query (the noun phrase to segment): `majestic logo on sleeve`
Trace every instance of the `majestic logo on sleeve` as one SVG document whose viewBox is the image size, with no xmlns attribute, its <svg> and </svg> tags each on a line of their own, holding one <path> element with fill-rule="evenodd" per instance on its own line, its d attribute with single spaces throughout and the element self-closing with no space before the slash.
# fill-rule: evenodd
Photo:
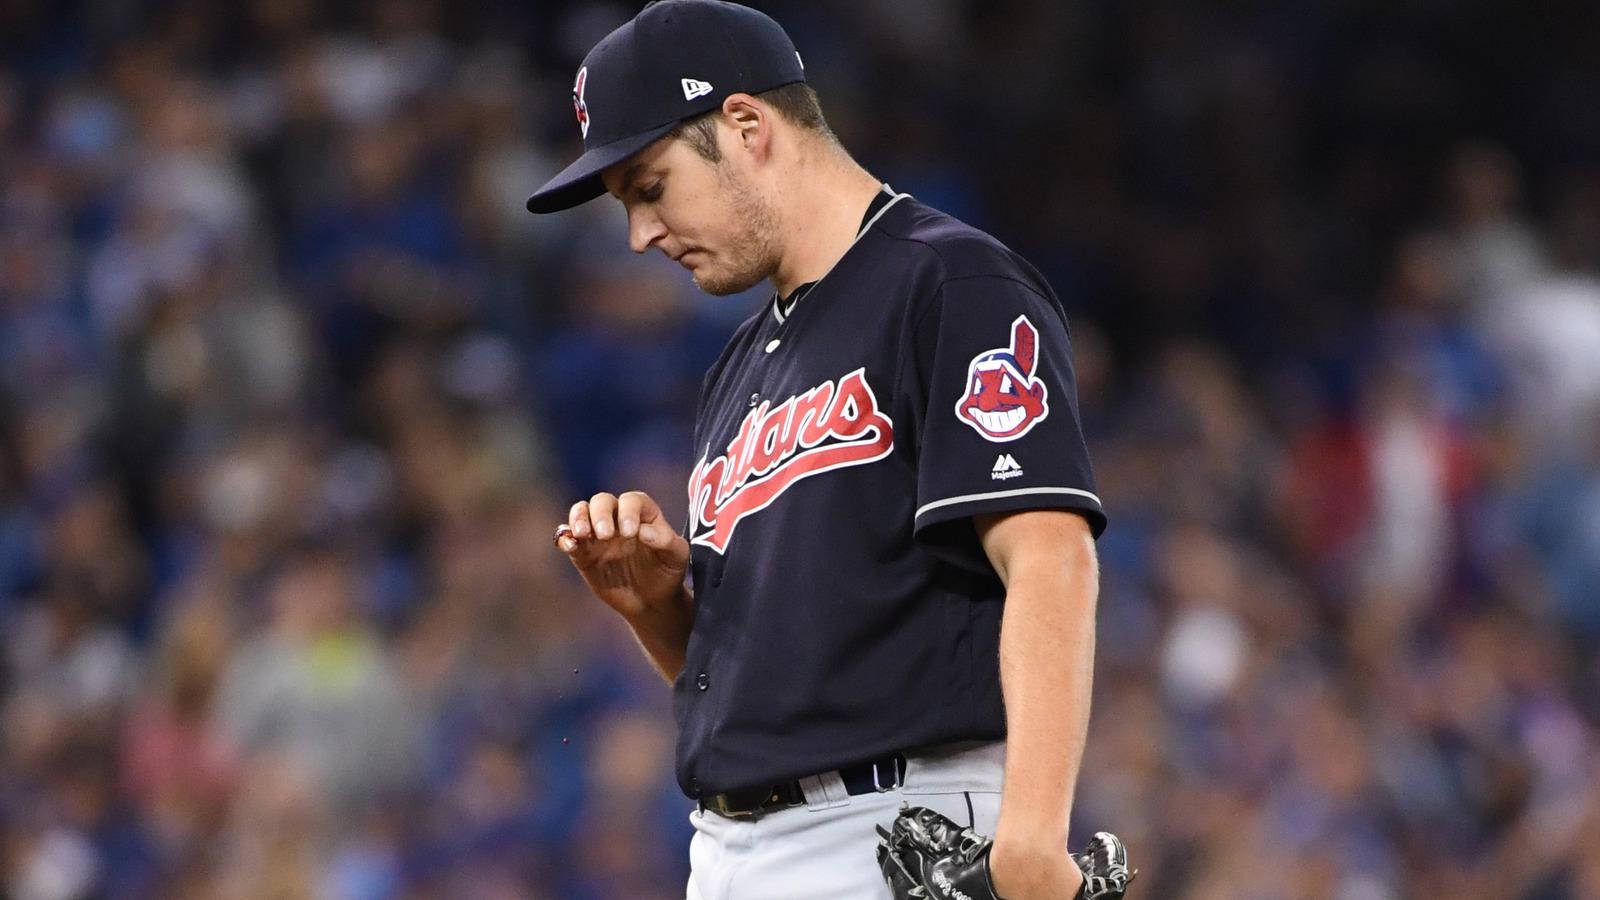
<svg viewBox="0 0 1600 900">
<path fill-rule="evenodd" d="M 723 554 L 739 522 L 773 503 L 782 493 L 799 480 L 833 470 L 872 462 L 888 455 L 893 447 L 893 422 L 881 409 L 862 368 L 774 405 L 764 401 L 746 415 L 724 454 L 711 458 L 701 457 L 689 480 L 690 541 Z"/>
<path fill-rule="evenodd" d="M 1012 323 L 1011 346 L 987 351 L 976 356 L 969 364 L 965 394 L 955 403 L 956 416 L 989 441 L 1004 442 L 1020 438 L 1048 415 L 1047 386 L 1034 377 L 1037 365 L 1037 330 L 1025 315 L 1019 315 Z"/>
<path fill-rule="evenodd" d="M 579 68 L 573 88 L 573 101 L 577 119 L 579 123 L 583 138 L 586 139 L 589 128 L 590 119 L 585 97 L 587 74 L 587 66 Z"/>
</svg>

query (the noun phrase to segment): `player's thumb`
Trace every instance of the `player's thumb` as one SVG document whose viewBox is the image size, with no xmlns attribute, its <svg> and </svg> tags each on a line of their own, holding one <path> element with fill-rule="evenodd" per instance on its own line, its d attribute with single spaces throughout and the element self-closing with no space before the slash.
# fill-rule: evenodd
<svg viewBox="0 0 1600 900">
<path fill-rule="evenodd" d="M 638 535 L 640 541 L 652 549 L 663 550 L 671 546 L 676 536 L 676 532 L 668 525 L 659 519 L 641 523 Z"/>
</svg>

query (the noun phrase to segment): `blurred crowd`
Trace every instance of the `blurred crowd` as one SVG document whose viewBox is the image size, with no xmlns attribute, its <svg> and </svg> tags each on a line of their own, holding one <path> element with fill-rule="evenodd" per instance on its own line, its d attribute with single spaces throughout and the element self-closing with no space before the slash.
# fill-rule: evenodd
<svg viewBox="0 0 1600 900">
<path fill-rule="evenodd" d="M 585 50 L 635 9 L 623 3 L 448 4 L 434 0 L 101 3 L 17 0 L 0 6 L 0 894 L 8 897 L 681 898 L 691 809 L 672 782 L 669 696 L 613 616 L 598 609 L 549 542 L 568 502 L 599 489 L 647 489 L 681 518 L 695 388 L 724 339 L 764 297 L 702 298 L 670 263 L 631 257 L 614 203 L 536 219 L 522 200 L 578 150 L 568 91 Z M 774 0 L 847 147 L 887 182 L 994 232 L 1045 271 L 1071 313 L 1082 409 L 1106 509 L 1096 705 L 1073 830 L 1116 829 L 1136 854 L 1142 896 L 1183 898 L 1600 897 L 1600 104 L 1600 18 L 1584 4 L 1176 2 Z"/>
</svg>

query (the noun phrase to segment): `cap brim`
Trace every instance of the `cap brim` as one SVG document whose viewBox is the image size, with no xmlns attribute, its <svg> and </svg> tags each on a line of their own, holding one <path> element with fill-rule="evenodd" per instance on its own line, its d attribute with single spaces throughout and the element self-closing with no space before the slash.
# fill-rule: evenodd
<svg viewBox="0 0 1600 900">
<path fill-rule="evenodd" d="M 599 175 L 607 168 L 626 159 L 673 130 L 679 122 L 674 121 L 632 136 L 614 141 L 588 150 L 529 197 L 526 204 L 528 211 L 535 213 L 548 213 L 561 211 L 581 204 L 607 193 Z"/>
</svg>

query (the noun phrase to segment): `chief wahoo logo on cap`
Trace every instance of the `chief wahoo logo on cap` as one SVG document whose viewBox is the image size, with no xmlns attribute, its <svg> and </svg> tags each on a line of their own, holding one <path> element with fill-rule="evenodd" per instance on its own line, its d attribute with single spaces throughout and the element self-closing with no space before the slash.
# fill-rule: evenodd
<svg viewBox="0 0 1600 900">
<path fill-rule="evenodd" d="M 587 67 L 585 66 L 578 71 L 573 88 L 573 100 L 576 116 L 579 123 L 583 138 L 586 139 L 589 128 L 590 119 L 584 95 L 587 77 Z"/>
</svg>

